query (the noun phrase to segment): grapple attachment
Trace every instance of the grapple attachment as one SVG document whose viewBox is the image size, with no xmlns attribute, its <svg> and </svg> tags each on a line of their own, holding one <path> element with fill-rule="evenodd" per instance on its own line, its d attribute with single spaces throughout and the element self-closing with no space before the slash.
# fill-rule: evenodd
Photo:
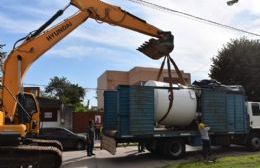
<svg viewBox="0 0 260 168">
<path fill-rule="evenodd" d="M 141 52 L 151 58 L 156 60 L 161 58 L 164 56 L 168 56 L 172 51 L 174 47 L 173 41 L 174 43 L 174 38 L 171 32 L 162 32 L 162 34 L 161 38 L 157 39 L 155 39 L 153 38 L 141 45 L 137 50 Z"/>
</svg>

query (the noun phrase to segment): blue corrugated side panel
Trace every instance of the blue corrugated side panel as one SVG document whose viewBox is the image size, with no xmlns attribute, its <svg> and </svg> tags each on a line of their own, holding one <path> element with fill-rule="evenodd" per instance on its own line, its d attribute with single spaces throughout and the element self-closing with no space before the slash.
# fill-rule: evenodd
<svg viewBox="0 0 260 168">
<path fill-rule="evenodd" d="M 245 99 L 243 94 L 234 93 L 230 93 L 223 91 L 219 91 L 207 89 L 203 90 L 202 91 L 202 99 L 201 101 L 203 118 L 205 122 L 205 123 L 211 127 L 211 131 L 218 133 L 225 133 L 229 132 L 240 133 L 246 133 L 248 130 L 247 123 L 248 125 L 247 115 L 245 109 Z"/>
<path fill-rule="evenodd" d="M 117 122 L 118 120 L 117 125 L 118 135 L 120 136 L 124 135 L 128 135 L 129 133 L 129 90 L 130 90 L 129 86 L 120 85 L 118 88 L 118 105 Z"/>
<path fill-rule="evenodd" d="M 116 91 L 104 91 L 104 130 L 113 130 L 117 129 L 117 98 L 118 92 Z"/>
<path fill-rule="evenodd" d="M 236 101 L 235 103 L 235 98 L 233 94 L 229 94 L 226 96 L 227 100 L 226 108 L 227 114 L 227 121 L 228 131 L 230 132 L 234 132 L 235 130 L 235 115 L 236 111 L 235 106 Z"/>
<path fill-rule="evenodd" d="M 248 125 L 247 114 L 245 110 L 245 100 L 244 95 L 240 94 L 237 94 L 227 93 L 226 98 L 227 96 L 227 108 L 226 106 L 227 111 L 228 131 L 231 132 L 242 133 L 246 133 L 248 130 L 247 123 Z"/>
<path fill-rule="evenodd" d="M 228 97 L 231 97 L 229 98 L 234 100 L 232 100 L 234 103 L 232 109 L 234 109 L 234 117 L 233 115 L 234 128 L 233 128 L 235 132 L 246 133 L 248 130 L 248 126 L 247 113 L 245 107 L 245 97 L 243 95 L 235 94 L 228 94 Z"/>
<path fill-rule="evenodd" d="M 139 86 L 137 87 L 131 87 L 130 92 L 129 98 L 130 108 L 129 110 L 130 114 L 130 119 L 129 123 L 130 123 L 129 133 L 132 135 L 149 135 L 153 134 L 154 128 L 154 89 L 151 87 Z"/>
<path fill-rule="evenodd" d="M 206 90 L 206 89 L 202 91 L 202 98 L 201 103 L 202 107 L 202 112 L 203 118 L 205 123 L 210 126 L 212 132 L 225 132 L 227 131 L 227 127 L 226 120 L 227 122 L 226 113 L 226 99 L 225 94 L 226 93 L 212 90 Z"/>
</svg>

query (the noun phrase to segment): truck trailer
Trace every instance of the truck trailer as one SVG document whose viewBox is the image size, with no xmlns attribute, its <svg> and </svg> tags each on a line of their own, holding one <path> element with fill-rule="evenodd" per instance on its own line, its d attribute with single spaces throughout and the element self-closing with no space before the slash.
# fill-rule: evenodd
<svg viewBox="0 0 260 168">
<path fill-rule="evenodd" d="M 185 153 L 185 145 L 197 146 L 201 146 L 201 140 L 196 121 L 199 118 L 210 127 L 210 136 L 211 144 L 215 146 L 228 146 L 233 144 L 246 146 L 250 151 L 256 151 L 260 149 L 260 115 L 259 102 L 248 102 L 243 87 L 238 85 L 232 86 L 223 85 L 216 82 L 200 82 L 190 86 L 174 85 L 173 88 L 169 88 L 169 84 L 155 81 L 147 81 L 144 86 L 131 86 L 121 85 L 114 91 L 104 91 L 104 127 L 103 132 L 102 147 L 112 154 L 116 153 L 117 144 L 122 143 L 136 142 L 144 144 L 147 150 L 153 153 L 163 155 L 175 159 L 183 157 Z M 168 97 L 169 93 L 169 89 L 173 89 L 173 101 L 171 109 L 167 110 L 170 102 Z"/>
</svg>

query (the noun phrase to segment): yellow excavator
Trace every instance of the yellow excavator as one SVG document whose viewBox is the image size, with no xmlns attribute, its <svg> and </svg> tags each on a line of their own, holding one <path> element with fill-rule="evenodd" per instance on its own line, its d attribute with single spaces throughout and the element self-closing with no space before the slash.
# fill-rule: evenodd
<svg viewBox="0 0 260 168">
<path fill-rule="evenodd" d="M 154 37 L 150 40 L 142 45 L 138 50 L 153 59 L 158 59 L 169 54 L 173 49 L 173 37 L 171 33 L 163 31 L 147 23 L 143 20 L 123 10 L 119 7 L 97 0 L 71 0 L 69 4 L 64 8 L 60 10 L 38 29 L 30 33 L 25 37 L 17 41 L 14 45 L 13 49 L 4 61 L 2 70 L 3 72 L 1 87 L 0 136 L 0 162 L 1 166 L 12 167 L 60 167 L 62 161 L 61 152 L 62 146 L 54 141 L 50 141 L 36 140 L 28 137 L 28 135 L 38 135 L 40 127 L 40 112 L 38 103 L 34 95 L 23 91 L 23 80 L 26 72 L 35 61 L 58 42 L 84 22 L 90 18 L 115 26 L 119 26 Z M 77 13 L 54 26 L 49 27 L 57 18 L 61 16 L 71 4 L 79 9 Z"/>
</svg>

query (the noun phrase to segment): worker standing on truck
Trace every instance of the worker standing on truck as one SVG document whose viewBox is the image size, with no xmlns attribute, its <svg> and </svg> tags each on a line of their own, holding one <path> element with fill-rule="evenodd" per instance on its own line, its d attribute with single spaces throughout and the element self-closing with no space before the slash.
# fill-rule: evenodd
<svg viewBox="0 0 260 168">
<path fill-rule="evenodd" d="M 86 135 L 87 141 L 87 156 L 91 156 L 96 154 L 93 153 L 94 143 L 95 131 L 94 124 L 92 120 L 89 120 L 89 123 L 86 134 L 88 135 Z"/>
<path fill-rule="evenodd" d="M 210 161 L 209 159 L 210 153 L 211 155 L 210 151 L 211 153 L 210 148 L 211 148 L 210 145 L 210 140 L 208 132 L 209 132 L 210 128 L 211 127 L 206 126 L 201 120 L 199 121 L 198 122 L 198 128 L 201 136 L 202 144 L 202 153 L 205 160 Z"/>
</svg>

